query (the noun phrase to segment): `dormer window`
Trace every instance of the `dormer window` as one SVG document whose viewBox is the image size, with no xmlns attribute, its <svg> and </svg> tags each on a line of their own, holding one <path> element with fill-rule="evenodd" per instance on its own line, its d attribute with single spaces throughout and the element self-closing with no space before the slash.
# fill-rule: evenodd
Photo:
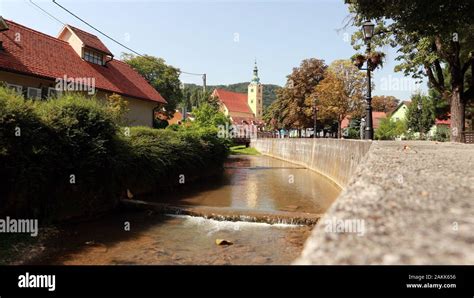
<svg viewBox="0 0 474 298">
<path fill-rule="evenodd" d="M 97 53 L 99 52 L 92 51 L 88 49 L 84 49 L 84 60 L 95 64 L 102 65 L 104 64 L 103 54 Z"/>
</svg>

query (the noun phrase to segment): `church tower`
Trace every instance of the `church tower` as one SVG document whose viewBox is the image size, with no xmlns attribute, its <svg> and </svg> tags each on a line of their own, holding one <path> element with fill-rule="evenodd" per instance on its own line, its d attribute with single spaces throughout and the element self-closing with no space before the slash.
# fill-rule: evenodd
<svg viewBox="0 0 474 298">
<path fill-rule="evenodd" d="M 258 70 L 256 60 L 253 72 L 253 78 L 248 87 L 248 104 L 257 119 L 262 119 L 263 113 L 263 86 L 260 82 L 258 75 Z"/>
</svg>

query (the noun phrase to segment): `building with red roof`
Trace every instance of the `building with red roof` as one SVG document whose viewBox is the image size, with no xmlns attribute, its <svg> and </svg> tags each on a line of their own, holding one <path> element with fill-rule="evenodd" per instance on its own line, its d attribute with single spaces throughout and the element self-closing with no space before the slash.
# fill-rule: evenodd
<svg viewBox="0 0 474 298">
<path fill-rule="evenodd" d="M 251 125 L 255 124 L 258 125 L 262 124 L 263 106 L 263 87 L 258 76 L 258 69 L 256 63 L 255 63 L 252 80 L 248 86 L 248 94 L 229 91 L 224 89 L 215 89 L 212 95 L 218 99 L 220 103 L 221 110 L 225 115 L 229 116 L 233 124 L 247 124 Z"/>
<path fill-rule="evenodd" d="M 28 98 L 39 99 L 50 97 L 64 91 L 79 91 L 86 92 L 90 95 L 94 94 L 99 99 L 105 100 L 107 96 L 115 93 L 120 95 L 129 102 L 127 117 L 131 125 L 142 125 L 149 126 L 153 125 L 154 110 L 161 108 L 166 101 L 142 76 L 127 64 L 114 58 L 112 54 L 97 36 L 69 25 L 66 25 L 56 37 L 45 34 L 11 21 L 6 20 L 7 30 L 0 32 L 0 81 L 4 82 Z"/>
<path fill-rule="evenodd" d="M 385 112 L 381 112 L 373 111 L 372 114 L 373 128 L 376 129 L 379 127 L 381 119 L 386 118 L 387 116 Z M 350 124 L 351 117 L 350 116 L 346 116 L 342 121 L 341 124 L 341 128 L 344 129 L 348 128 Z"/>
</svg>

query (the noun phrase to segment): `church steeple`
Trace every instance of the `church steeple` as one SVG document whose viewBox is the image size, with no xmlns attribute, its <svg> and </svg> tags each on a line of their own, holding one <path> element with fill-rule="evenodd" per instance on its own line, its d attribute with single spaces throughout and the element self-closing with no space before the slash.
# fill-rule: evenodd
<svg viewBox="0 0 474 298">
<path fill-rule="evenodd" d="M 253 76 L 252 83 L 259 84 L 260 82 L 260 80 L 258 76 L 258 72 L 257 61 L 255 60 L 253 72 Z"/>
<path fill-rule="evenodd" d="M 253 72 L 253 77 L 248 87 L 248 104 L 254 114 L 256 118 L 261 119 L 263 115 L 263 87 L 261 83 L 259 78 L 258 73 L 257 61 L 255 60 Z"/>
</svg>

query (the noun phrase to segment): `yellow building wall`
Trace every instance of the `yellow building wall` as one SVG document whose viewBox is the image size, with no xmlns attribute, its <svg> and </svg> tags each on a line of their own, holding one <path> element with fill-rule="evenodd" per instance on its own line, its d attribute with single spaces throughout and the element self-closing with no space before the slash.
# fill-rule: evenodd
<svg viewBox="0 0 474 298">
<path fill-rule="evenodd" d="M 65 26 L 59 35 L 58 38 L 69 43 L 74 50 L 78 55 L 78 56 L 82 58 L 83 56 L 82 50 L 83 48 L 83 44 L 82 40 L 79 39 L 76 34 L 74 34 L 67 28 Z"/>
<path fill-rule="evenodd" d="M 400 106 L 398 110 L 393 113 L 390 117 L 391 120 L 394 121 L 402 121 L 406 119 L 406 116 L 408 109 L 407 105 L 404 104 Z"/>
<path fill-rule="evenodd" d="M 252 111 L 256 117 L 257 118 L 261 119 L 263 115 L 263 87 L 261 84 L 257 84 L 251 83 L 248 87 L 248 104 Z"/>
</svg>

